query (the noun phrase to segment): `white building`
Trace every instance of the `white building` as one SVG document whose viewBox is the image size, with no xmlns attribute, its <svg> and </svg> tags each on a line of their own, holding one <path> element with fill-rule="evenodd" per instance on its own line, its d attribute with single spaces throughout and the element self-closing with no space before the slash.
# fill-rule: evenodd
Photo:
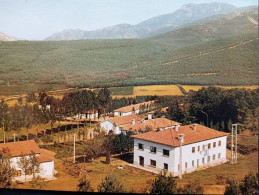
<svg viewBox="0 0 259 195">
<path fill-rule="evenodd" d="M 125 116 L 133 114 L 138 114 L 140 113 L 142 108 L 145 109 L 142 111 L 147 111 L 151 110 L 155 108 L 155 101 L 147 101 L 149 102 L 138 103 L 140 104 L 135 104 L 127 106 L 114 110 L 114 116 Z"/>
<path fill-rule="evenodd" d="M 11 166 L 15 169 L 15 176 L 14 180 L 23 181 L 25 181 L 25 173 L 22 169 L 18 164 L 22 156 L 27 156 L 28 160 L 31 155 L 35 154 L 36 157 L 39 163 L 39 169 L 36 173 L 35 176 L 39 176 L 48 180 L 50 180 L 55 179 L 54 174 L 54 157 L 55 153 L 44 149 L 40 149 L 34 140 L 27 140 L 29 141 L 24 141 L 14 142 L 4 143 L 0 144 L 0 151 L 7 149 L 10 155 Z M 26 181 L 29 181 L 33 179 L 32 169 L 27 169 L 26 172 Z"/>
<path fill-rule="evenodd" d="M 181 172 L 183 174 L 192 172 L 204 168 L 221 164 L 226 162 L 226 149 L 227 133 L 222 132 L 197 124 L 192 124 L 194 125 L 179 126 L 169 129 L 157 132 L 149 132 L 132 136 L 134 139 L 134 159 L 133 166 L 156 173 L 158 173 L 162 170 L 165 169 L 174 176 L 178 176 Z M 183 136 L 183 142 L 181 147 L 179 136 Z"/>
<path fill-rule="evenodd" d="M 101 129 L 102 130 L 106 131 L 106 133 L 110 133 L 108 132 L 112 131 L 116 134 L 120 134 L 121 133 L 121 129 L 124 125 L 129 124 L 135 124 L 137 122 L 142 120 L 141 118 L 136 115 L 125 115 L 127 116 L 113 117 L 107 120 L 100 123 Z"/>
<path fill-rule="evenodd" d="M 162 130 L 175 127 L 175 126 L 180 124 L 180 123 L 170 120 L 166 118 L 154 118 L 156 119 L 143 120 L 136 122 L 133 125 L 132 123 L 124 125 L 121 128 L 121 132 L 125 134 L 130 131 L 133 132 L 145 131 L 147 130 L 151 131 Z"/>
</svg>

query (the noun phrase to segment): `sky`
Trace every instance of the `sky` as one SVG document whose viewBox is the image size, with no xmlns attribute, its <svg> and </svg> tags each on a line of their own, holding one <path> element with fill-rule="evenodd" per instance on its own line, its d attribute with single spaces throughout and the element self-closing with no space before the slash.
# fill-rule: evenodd
<svg viewBox="0 0 259 195">
<path fill-rule="evenodd" d="M 0 0 L 0 31 L 7 35 L 22 39 L 31 40 L 42 40 L 55 33 L 60 32 L 66 29 L 80 29 L 88 31 L 123 23 L 136 24 L 145 20 L 156 16 L 173 12 L 181 8 L 183 4 L 194 3 L 225 2 L 240 7 L 254 5 L 258 5 L 258 0 L 179 0 L 99 0 Z"/>
</svg>

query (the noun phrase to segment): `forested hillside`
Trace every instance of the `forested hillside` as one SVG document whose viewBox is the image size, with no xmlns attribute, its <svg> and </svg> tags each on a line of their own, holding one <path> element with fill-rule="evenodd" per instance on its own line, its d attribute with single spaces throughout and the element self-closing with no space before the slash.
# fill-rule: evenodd
<svg viewBox="0 0 259 195">
<path fill-rule="evenodd" d="M 177 83 L 182 84 L 216 85 L 247 85 L 258 84 L 257 66 L 258 62 L 258 48 L 257 44 L 258 38 L 258 12 L 256 8 L 244 11 L 240 11 L 208 21 L 207 23 L 184 28 L 152 38 L 135 40 L 96 40 L 49 42 L 29 42 L 25 41 L 11 42 L 4 42 L 0 44 L 0 85 L 6 85 L 9 80 L 9 85 L 38 84 L 59 84 L 63 86 L 68 86 L 93 87 L 106 85 L 111 86 L 136 85 L 159 84 L 173 84 Z"/>
</svg>

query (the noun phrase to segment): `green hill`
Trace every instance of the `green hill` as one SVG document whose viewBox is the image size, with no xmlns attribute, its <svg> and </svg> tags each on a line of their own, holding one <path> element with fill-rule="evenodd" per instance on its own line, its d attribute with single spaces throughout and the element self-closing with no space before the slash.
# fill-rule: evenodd
<svg viewBox="0 0 259 195">
<path fill-rule="evenodd" d="M 209 20 L 205 23 L 200 24 L 195 22 L 196 25 L 173 31 L 156 37 L 146 39 L 124 40 L 99 40 L 35 42 L 22 41 L 12 42 L 0 42 L 0 84 L 5 85 L 8 79 L 11 85 L 37 84 L 46 85 L 52 84 L 66 86 L 100 86 L 107 85 L 111 86 L 134 85 L 161 84 L 190 84 L 211 85 L 215 84 L 220 85 L 247 85 L 258 84 L 257 66 L 258 62 L 258 48 L 257 44 L 258 40 L 258 13 L 257 8 L 244 11 L 240 11 Z"/>
</svg>

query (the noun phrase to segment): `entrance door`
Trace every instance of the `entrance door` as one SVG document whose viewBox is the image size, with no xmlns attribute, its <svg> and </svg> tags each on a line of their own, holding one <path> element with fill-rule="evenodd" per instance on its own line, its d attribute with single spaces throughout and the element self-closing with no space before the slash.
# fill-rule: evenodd
<svg viewBox="0 0 259 195">
<path fill-rule="evenodd" d="M 144 157 L 140 156 L 139 157 L 139 165 L 144 166 Z"/>
</svg>

